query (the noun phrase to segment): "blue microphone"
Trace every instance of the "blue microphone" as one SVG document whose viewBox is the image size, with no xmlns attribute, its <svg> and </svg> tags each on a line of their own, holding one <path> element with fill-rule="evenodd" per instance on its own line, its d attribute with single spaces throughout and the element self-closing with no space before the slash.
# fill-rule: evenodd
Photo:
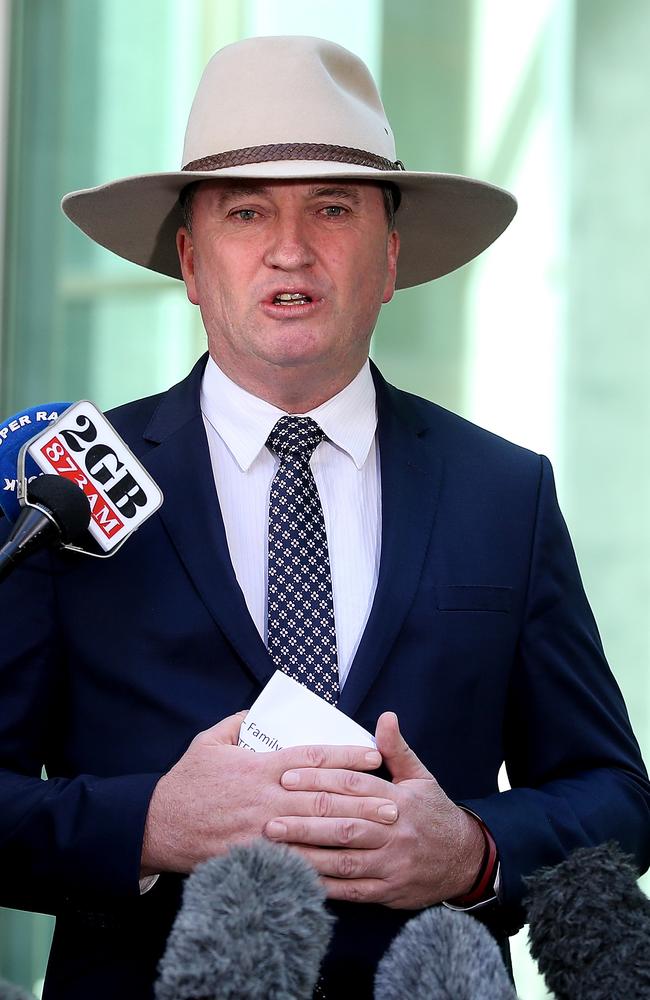
<svg viewBox="0 0 650 1000">
<path fill-rule="evenodd" d="M 38 434 L 61 415 L 72 404 L 68 402 L 52 402 L 26 409 L 8 418 L 0 424 L 0 510 L 12 523 L 17 520 L 22 509 L 17 498 L 17 468 L 19 452 L 23 445 Z M 29 482 L 41 475 L 41 471 L 31 457 L 27 455 L 25 465 L 25 476 Z"/>
</svg>

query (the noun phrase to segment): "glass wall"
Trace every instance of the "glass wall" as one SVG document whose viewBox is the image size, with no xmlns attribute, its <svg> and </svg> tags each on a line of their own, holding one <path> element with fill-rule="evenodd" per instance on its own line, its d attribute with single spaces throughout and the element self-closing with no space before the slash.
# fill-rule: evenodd
<svg viewBox="0 0 650 1000">
<path fill-rule="evenodd" d="M 8 55 L 6 159 L 0 172 L 6 179 L 2 327 L 0 343 L 0 411 L 4 417 L 27 403 L 88 397 L 104 407 L 163 388 L 184 375 L 204 347 L 201 325 L 178 282 L 139 269 L 96 247 L 63 218 L 57 205 L 64 192 L 128 174 L 178 167 L 187 112 L 203 65 L 215 48 L 254 34 L 320 34 L 361 54 L 379 79 L 401 158 L 409 168 L 473 174 L 514 190 L 520 201 L 519 215 L 506 235 L 479 261 L 430 285 L 400 292 L 382 314 L 374 342 L 373 355 L 392 382 L 434 399 L 508 438 L 551 456 L 556 469 L 558 490 L 613 669 L 626 695 L 637 733 L 646 750 L 650 747 L 650 470 L 646 451 L 650 428 L 650 292 L 645 272 L 650 220 L 650 140 L 644 127 L 650 84 L 650 6 L 643 0 L 407 0 L 320 0 L 98 0 L 6 0 L 0 7 Z M 51 926 L 46 918 L 0 910 L 0 974 L 37 990 Z M 529 1000 L 547 996 L 519 937 L 514 946 L 518 989 Z"/>
</svg>

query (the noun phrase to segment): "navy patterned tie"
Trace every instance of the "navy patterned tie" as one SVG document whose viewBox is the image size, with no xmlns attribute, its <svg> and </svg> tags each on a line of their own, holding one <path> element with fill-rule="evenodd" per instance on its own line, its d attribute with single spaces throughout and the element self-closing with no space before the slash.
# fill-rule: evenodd
<svg viewBox="0 0 650 1000">
<path fill-rule="evenodd" d="M 272 482 L 269 502 L 267 639 L 269 652 L 276 666 L 333 705 L 337 702 L 339 690 L 335 626 L 329 557 L 322 505 L 309 463 L 313 451 L 323 439 L 324 433 L 315 421 L 308 417 L 284 416 L 275 424 L 266 444 L 281 460 Z"/>
</svg>

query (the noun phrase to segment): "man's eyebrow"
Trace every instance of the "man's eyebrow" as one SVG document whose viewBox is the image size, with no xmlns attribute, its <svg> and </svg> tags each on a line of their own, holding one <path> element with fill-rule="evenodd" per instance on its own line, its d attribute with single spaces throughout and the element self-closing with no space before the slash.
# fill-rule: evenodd
<svg viewBox="0 0 650 1000">
<path fill-rule="evenodd" d="M 359 204 L 361 199 L 357 191 L 354 187 L 318 186 L 313 186 L 310 190 L 310 195 L 318 197 L 327 197 L 342 198 L 350 201 L 355 205 Z"/>
<path fill-rule="evenodd" d="M 242 185 L 244 184 L 225 187 L 219 190 L 219 202 L 222 203 L 229 200 L 244 197 L 252 197 L 256 195 L 268 195 L 270 191 L 269 187 L 257 185 Z"/>
</svg>

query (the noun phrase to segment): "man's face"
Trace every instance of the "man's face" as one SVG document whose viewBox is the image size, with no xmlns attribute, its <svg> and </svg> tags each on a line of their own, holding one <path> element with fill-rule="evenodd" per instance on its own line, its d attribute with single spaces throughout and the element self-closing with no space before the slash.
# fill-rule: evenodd
<svg viewBox="0 0 650 1000">
<path fill-rule="evenodd" d="M 242 186 L 231 181 L 203 182 L 194 194 L 191 231 L 179 229 L 177 241 L 188 298 L 200 307 L 212 357 L 231 379 L 255 394 L 279 404 L 282 386 L 303 386 L 308 397 L 323 396 L 314 405 L 346 386 L 362 368 L 381 304 L 393 296 L 399 240 L 395 232 L 389 233 L 381 189 L 375 185 L 327 181 L 249 182 Z"/>
</svg>

